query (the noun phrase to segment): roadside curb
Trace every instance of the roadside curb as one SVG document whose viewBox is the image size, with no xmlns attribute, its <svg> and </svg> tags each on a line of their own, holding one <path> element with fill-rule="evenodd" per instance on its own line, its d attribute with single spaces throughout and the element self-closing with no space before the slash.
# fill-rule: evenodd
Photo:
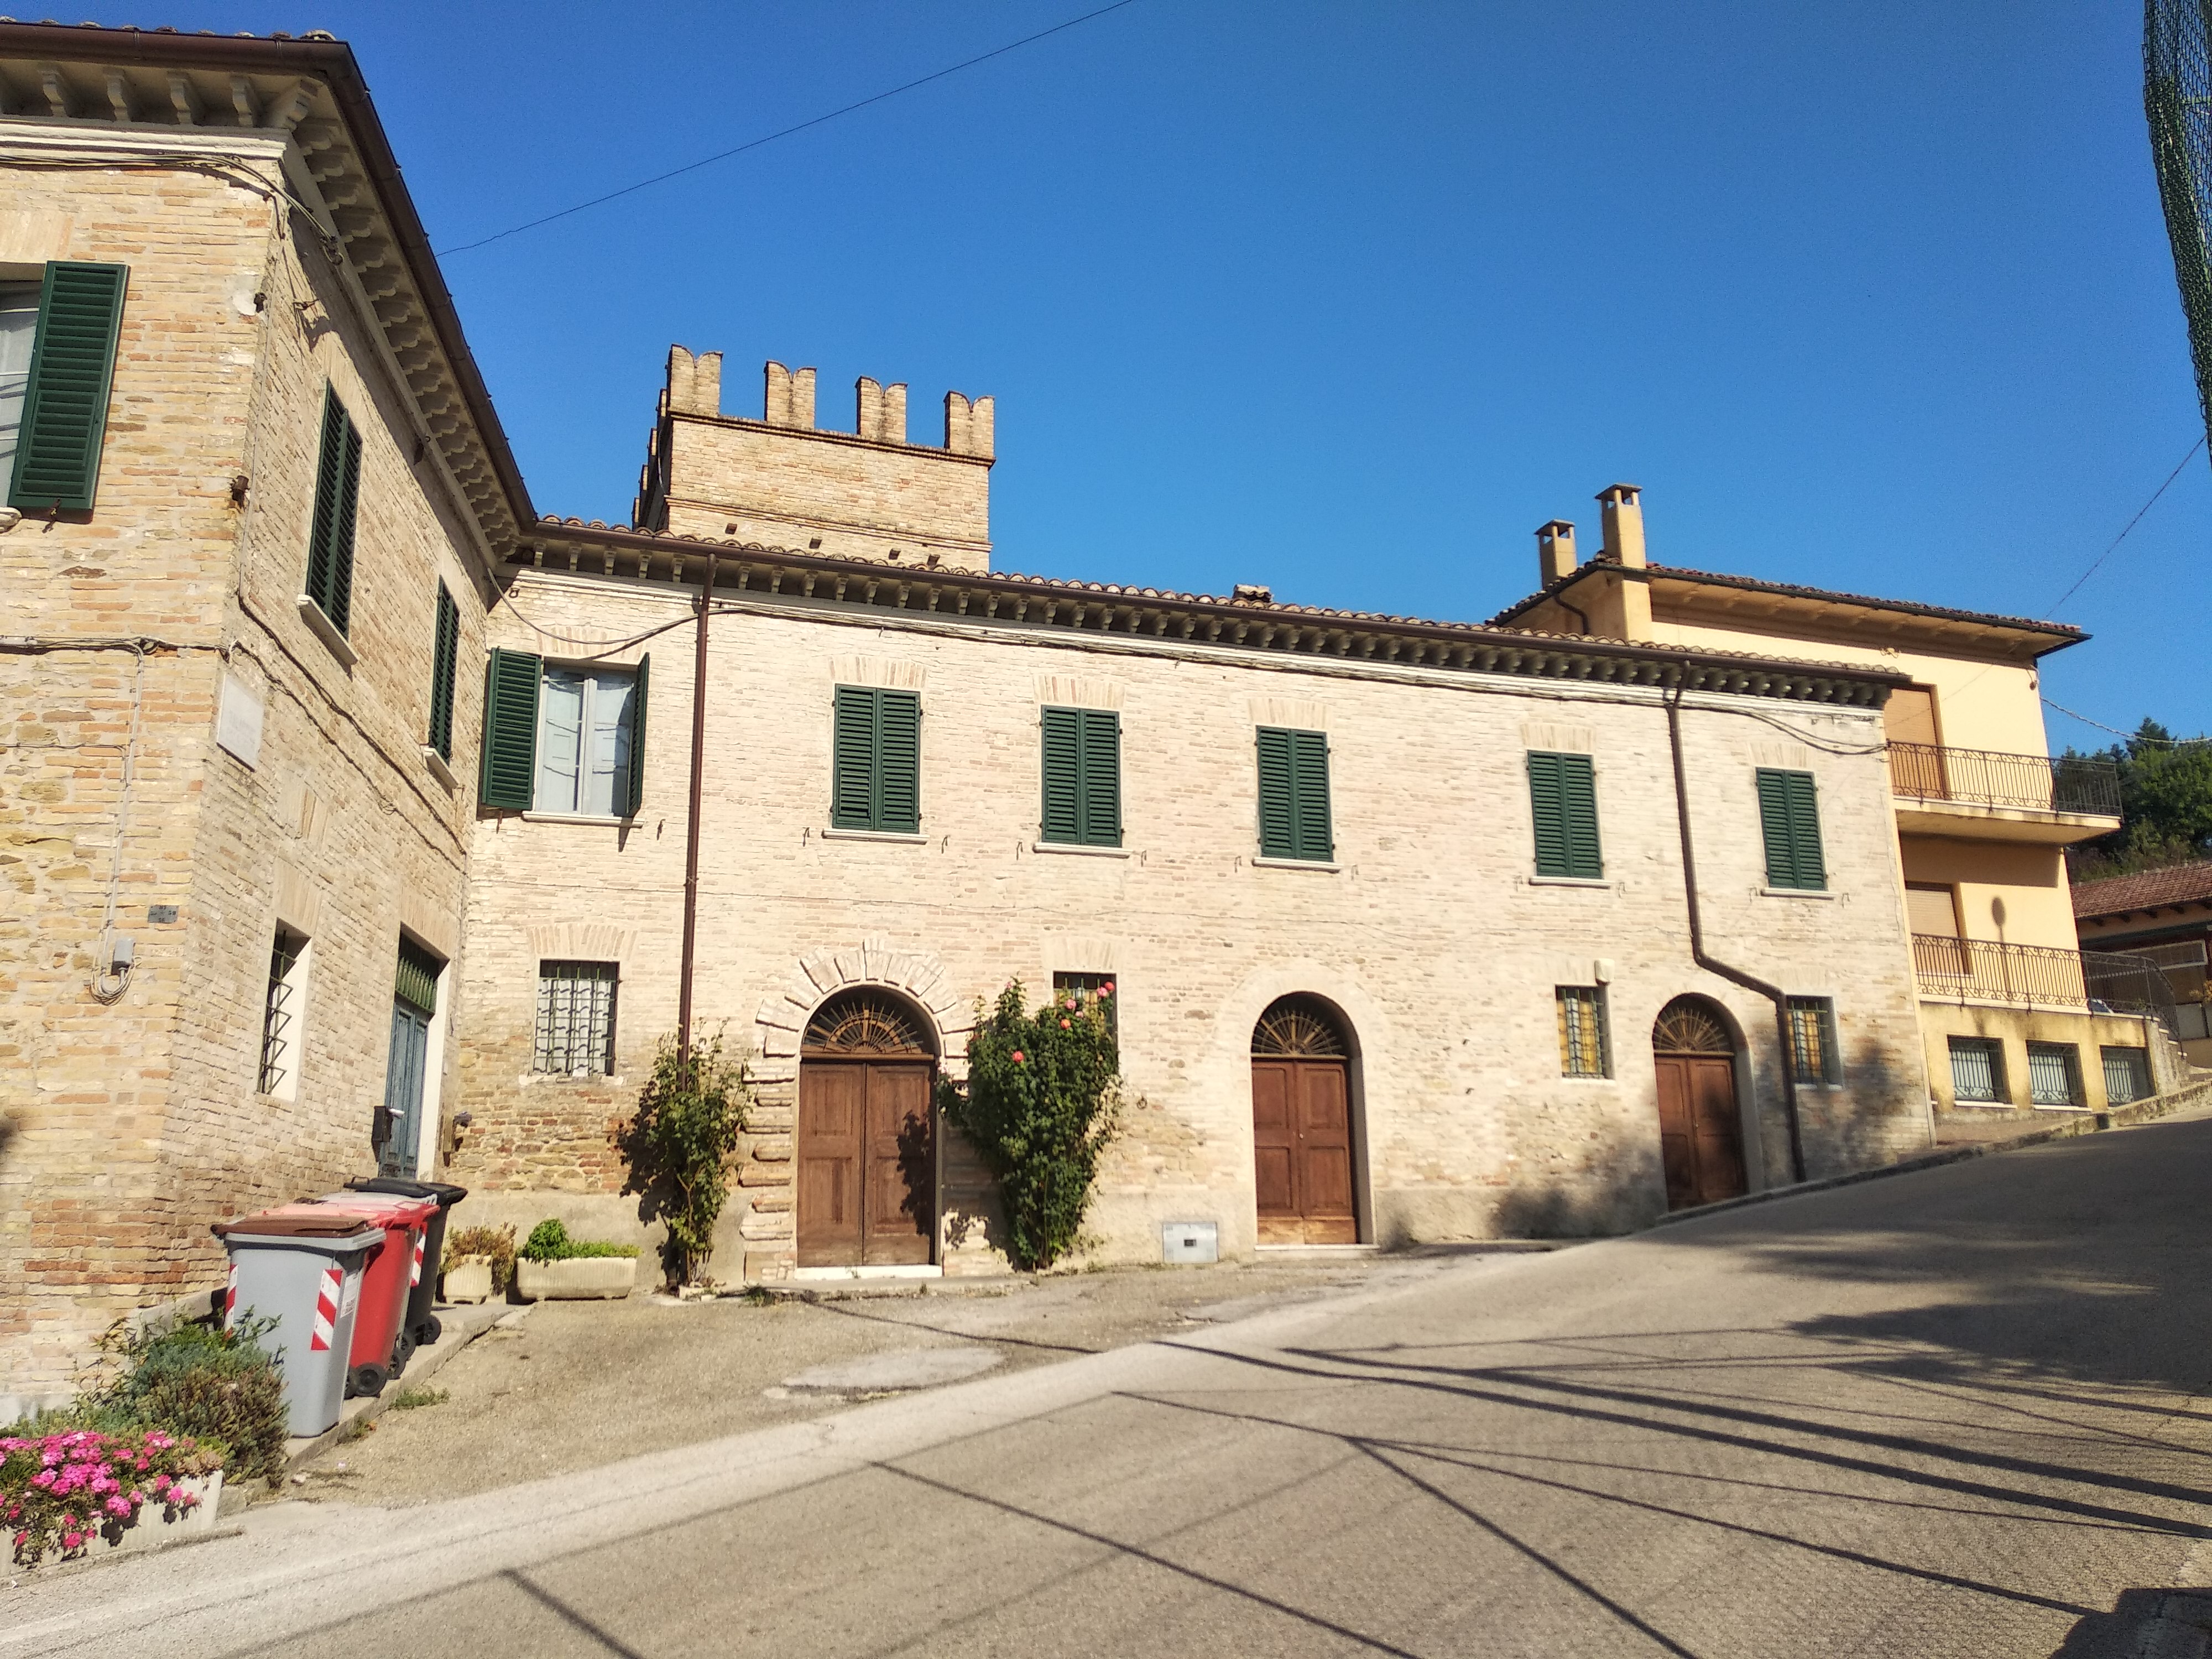
<svg viewBox="0 0 2212 1659">
<path fill-rule="evenodd" d="M 492 1328 L 519 1324 L 532 1304 L 509 1307 L 495 1303 L 441 1308 L 439 1316 L 444 1328 L 439 1340 L 429 1347 L 416 1351 L 402 1376 L 393 1378 L 377 1396 L 347 1399 L 337 1424 L 317 1436 L 295 1437 L 288 1443 L 283 1471 L 288 1474 L 361 1431 L 359 1426 L 388 1411 L 400 1393 L 425 1382 L 474 1340 Z"/>
<path fill-rule="evenodd" d="M 2004 1139 L 1961 1145 L 1895 1163 L 1773 1188 L 1668 1213 L 1650 1224 L 1652 1230 L 1769 1202 L 1942 1167 L 1978 1158 L 2151 1121 L 2200 1104 L 2212 1103 L 2212 1080 L 2106 1111 L 2080 1114 L 2042 1129 Z"/>
</svg>

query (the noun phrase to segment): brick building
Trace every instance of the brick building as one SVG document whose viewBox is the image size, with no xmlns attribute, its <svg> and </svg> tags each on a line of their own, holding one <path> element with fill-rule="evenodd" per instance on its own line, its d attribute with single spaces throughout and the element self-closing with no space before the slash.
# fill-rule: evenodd
<svg viewBox="0 0 2212 1659">
<path fill-rule="evenodd" d="M 860 381 L 851 432 L 817 424 L 813 371 L 768 364 L 759 416 L 725 414 L 720 355 L 672 351 L 630 528 L 537 517 L 504 441 L 349 52 L 340 43 L 0 25 L 0 411 L 21 423 L 0 548 L 10 605 L 0 647 L 0 863 L 13 896 L 0 933 L 0 1389 L 51 1389 L 112 1317 L 215 1279 L 211 1219 L 378 1167 L 447 1173 L 472 1187 L 467 1214 L 649 1238 L 611 1137 L 678 1012 L 693 787 L 700 802 L 696 1010 L 750 1054 L 760 1097 L 714 1266 L 724 1279 L 845 1271 L 973 1272 L 1000 1264 L 989 1185 L 931 1107 L 979 1002 L 1011 980 L 1110 1004 L 1131 1103 L 1091 1217 L 1100 1260 L 1159 1260 L 1164 1224 L 1211 1223 L 1225 1253 L 1620 1229 L 1674 1206 L 1886 1161 L 1929 1144 L 1929 1090 L 1883 719 L 1911 678 L 1879 655 L 1316 611 L 1250 586 L 1221 599 L 1006 574 L 990 541 L 993 400 L 948 395 L 941 434 L 909 442 L 904 386 Z"/>
</svg>

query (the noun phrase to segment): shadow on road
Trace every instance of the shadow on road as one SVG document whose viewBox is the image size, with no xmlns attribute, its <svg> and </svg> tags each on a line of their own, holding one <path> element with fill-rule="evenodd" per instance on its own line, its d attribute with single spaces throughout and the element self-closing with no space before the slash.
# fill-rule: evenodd
<svg viewBox="0 0 2212 1659">
<path fill-rule="evenodd" d="M 2212 1643 L 2212 1589 L 2179 1590 L 2131 1589 L 2122 1593 L 2111 1613 L 2089 1614 L 2077 1623 L 2050 1659 L 2200 1659 Z"/>
</svg>

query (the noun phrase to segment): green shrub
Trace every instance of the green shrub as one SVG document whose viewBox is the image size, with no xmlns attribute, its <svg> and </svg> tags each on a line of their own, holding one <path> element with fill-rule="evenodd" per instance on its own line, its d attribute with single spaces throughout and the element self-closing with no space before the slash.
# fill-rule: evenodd
<svg viewBox="0 0 2212 1659">
<path fill-rule="evenodd" d="M 465 1257 L 488 1257 L 490 1265 L 495 1294 L 504 1292 L 514 1281 L 516 1251 L 514 1226 L 478 1225 L 458 1230 L 447 1237 L 441 1251 L 441 1273 L 448 1269 L 459 1260 Z"/>
<path fill-rule="evenodd" d="M 570 1237 L 563 1224 L 556 1218 L 548 1218 L 534 1226 L 520 1253 L 524 1258 L 538 1263 L 581 1258 L 634 1257 L 639 1254 L 638 1246 L 605 1241 L 576 1240 Z"/>
<path fill-rule="evenodd" d="M 726 1056 L 721 1030 L 684 1054 L 672 1036 L 662 1037 L 635 1111 L 618 1133 L 618 1143 L 631 1171 L 626 1189 L 647 1195 L 646 1219 L 664 1219 L 667 1231 L 665 1266 L 671 1283 L 692 1283 L 712 1255 L 714 1229 L 729 1192 L 731 1161 L 745 1126 L 751 1092 L 744 1063 Z"/>
<path fill-rule="evenodd" d="M 133 1330 L 120 1323 L 103 1338 L 100 1375 L 70 1413 L 82 1426 L 118 1433 L 132 1425 L 149 1426 L 224 1449 L 223 1465 L 233 1478 L 276 1477 L 283 1469 L 289 1425 L 276 1361 L 258 1341 L 275 1323 L 245 1310 L 228 1331 L 191 1322 L 159 1329 Z"/>
<path fill-rule="evenodd" d="M 1076 997 L 1057 998 L 1026 1012 L 1022 984 L 1010 982 L 990 1009 L 978 1003 L 976 1024 L 967 1046 L 968 1077 L 964 1090 L 946 1080 L 939 1085 L 943 1115 L 972 1142 L 999 1183 L 1008 1233 L 1007 1253 L 1017 1267 L 1030 1270 L 1048 1266 L 1076 1247 L 1102 1153 L 1119 1129 L 1119 1085 L 1115 1042 L 1102 1006 L 1083 1008 Z"/>
</svg>

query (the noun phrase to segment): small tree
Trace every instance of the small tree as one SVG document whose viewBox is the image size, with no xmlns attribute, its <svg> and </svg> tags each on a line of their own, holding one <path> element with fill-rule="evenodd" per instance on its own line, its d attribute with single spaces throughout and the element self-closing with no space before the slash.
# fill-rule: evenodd
<svg viewBox="0 0 2212 1659">
<path fill-rule="evenodd" d="M 940 1086 L 943 1115 L 972 1142 L 999 1182 L 1008 1231 L 1008 1254 L 1018 1267 L 1045 1267 L 1075 1248 L 1103 1152 L 1118 1131 L 1119 1079 L 1114 1039 L 1101 1006 L 1082 1007 L 1076 997 L 1057 997 L 1032 1012 L 1025 1011 L 1023 986 L 1011 981 L 991 1008 L 977 1004 L 977 1023 L 967 1045 L 968 1076 L 964 1091 L 947 1081 Z"/>
<path fill-rule="evenodd" d="M 744 1062 L 725 1054 L 723 1032 L 719 1028 L 709 1040 L 684 1054 L 672 1035 L 661 1037 L 635 1112 L 619 1132 L 619 1145 L 632 1173 L 624 1190 L 647 1194 L 647 1218 L 665 1219 L 668 1233 L 664 1265 L 672 1283 L 691 1283 L 712 1255 L 712 1233 L 729 1192 L 731 1158 L 746 1126 L 751 1089 Z"/>
</svg>

